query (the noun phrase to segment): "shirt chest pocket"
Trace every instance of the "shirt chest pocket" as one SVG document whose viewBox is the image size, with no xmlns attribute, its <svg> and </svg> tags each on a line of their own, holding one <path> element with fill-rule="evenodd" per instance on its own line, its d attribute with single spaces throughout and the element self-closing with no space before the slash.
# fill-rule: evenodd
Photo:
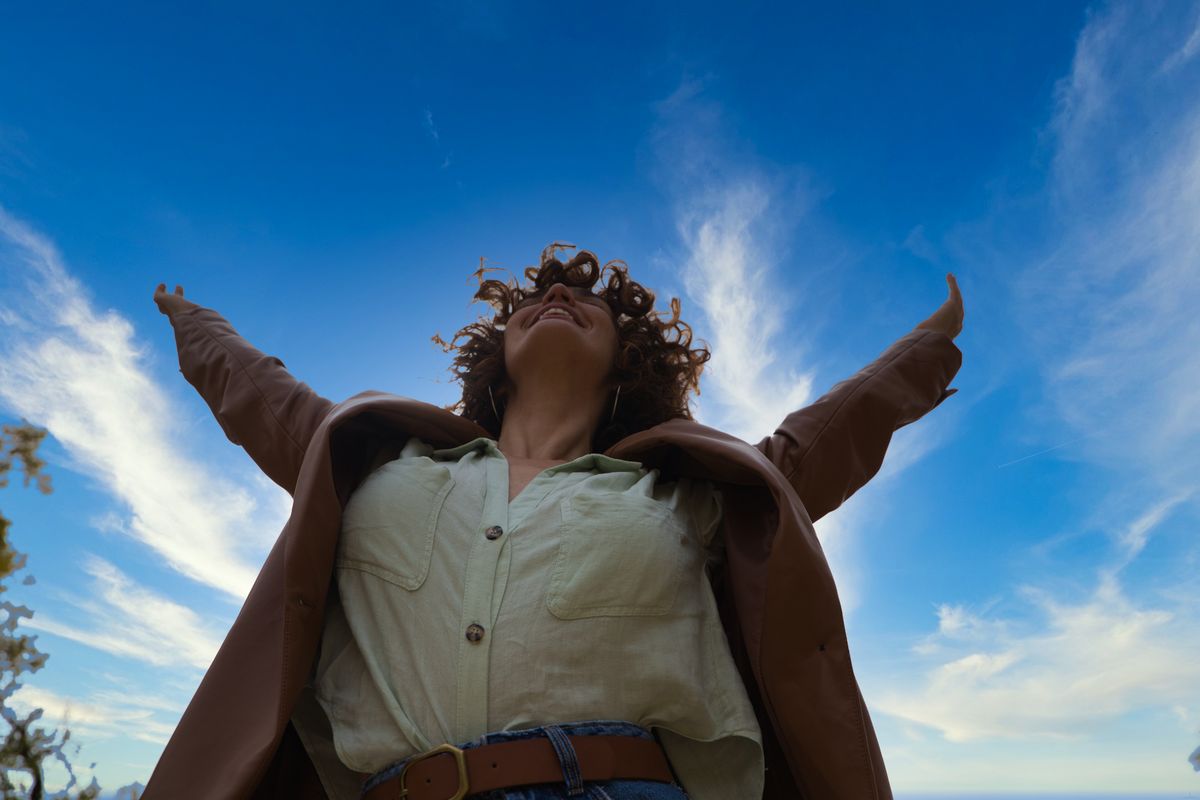
<svg viewBox="0 0 1200 800">
<path fill-rule="evenodd" d="M 613 493 L 602 495 L 574 495 L 561 503 L 560 541 L 545 602 L 552 614 L 563 619 L 610 616 L 650 616 L 667 614 L 674 604 L 679 588 L 689 540 L 684 529 L 667 506 L 643 495 Z"/>
<path fill-rule="evenodd" d="M 337 563 L 338 568 L 363 572 L 410 591 L 418 590 L 428 574 L 439 516 L 454 482 L 448 469 L 427 458 L 412 458 L 386 464 L 371 474 L 352 495 L 343 513 Z"/>
</svg>

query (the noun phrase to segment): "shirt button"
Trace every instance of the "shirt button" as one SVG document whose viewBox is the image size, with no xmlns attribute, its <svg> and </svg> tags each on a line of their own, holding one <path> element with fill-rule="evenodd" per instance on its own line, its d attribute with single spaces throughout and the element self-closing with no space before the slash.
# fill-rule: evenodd
<svg viewBox="0 0 1200 800">
<path fill-rule="evenodd" d="M 490 540 L 498 539 L 503 533 L 502 527 L 497 525 L 489 526 L 485 531 L 485 536 Z"/>
<path fill-rule="evenodd" d="M 485 630 L 480 624 L 473 623 L 466 628 L 466 638 L 472 642 L 480 642 L 484 636 Z"/>
</svg>

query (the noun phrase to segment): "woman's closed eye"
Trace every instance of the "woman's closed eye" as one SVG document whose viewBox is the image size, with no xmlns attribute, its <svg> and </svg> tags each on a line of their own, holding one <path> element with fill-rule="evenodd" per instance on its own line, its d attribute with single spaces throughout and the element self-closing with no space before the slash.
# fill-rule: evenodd
<svg viewBox="0 0 1200 800">
<path fill-rule="evenodd" d="M 608 304 L 601 298 L 593 294 L 589 294 L 585 296 L 576 295 L 577 301 L 585 302 L 602 307 L 608 307 Z M 542 296 L 536 296 L 527 298 L 519 302 L 514 308 L 514 312 L 530 306 L 542 303 Z"/>
</svg>

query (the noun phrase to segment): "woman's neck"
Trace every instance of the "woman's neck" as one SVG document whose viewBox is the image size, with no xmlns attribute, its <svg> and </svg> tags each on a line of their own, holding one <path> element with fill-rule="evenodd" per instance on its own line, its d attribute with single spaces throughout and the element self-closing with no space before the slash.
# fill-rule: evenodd
<svg viewBox="0 0 1200 800">
<path fill-rule="evenodd" d="M 602 413 L 603 395 L 597 391 L 582 393 L 560 391 L 530 392 L 514 392 L 504 410 L 502 427 L 498 443 L 500 451 L 511 460 L 526 462 L 550 462 L 561 463 L 575 459 L 592 452 L 592 436 Z"/>
</svg>

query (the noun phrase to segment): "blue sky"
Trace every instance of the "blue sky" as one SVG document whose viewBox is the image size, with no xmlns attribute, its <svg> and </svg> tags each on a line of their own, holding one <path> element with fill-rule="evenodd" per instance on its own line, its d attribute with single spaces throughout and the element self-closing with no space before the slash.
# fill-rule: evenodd
<svg viewBox="0 0 1200 800">
<path fill-rule="evenodd" d="M 881 474 L 817 527 L 841 589 L 855 664 L 896 790 L 1192 790 L 1200 783 L 1186 757 L 1200 742 L 1200 545 L 1200 380 L 1200 3 L 922 3 L 858 8 L 633 4 L 590 15 L 562 4 L 458 2 L 400 11 L 389 5 L 214 5 L 182 11 L 160 4 L 9 8 L 0 35 L 0 419 L 45 425 L 53 496 L 10 486 L 0 500 L 37 584 L 15 588 L 51 661 L 17 696 L 58 721 L 67 708 L 84 769 L 110 788 L 147 777 L 289 511 L 289 501 L 225 436 L 178 370 L 171 327 L 150 300 L 156 283 L 183 284 L 188 297 L 223 314 L 252 342 L 333 401 L 373 388 L 447 405 L 459 396 L 433 334 L 449 335 L 488 309 L 469 303 L 479 259 L 517 273 L 557 239 L 621 260 L 665 302 L 672 296 L 714 353 L 693 406 L 699 420 L 752 441 L 872 359 L 945 300 L 947 271 L 957 275 L 966 307 L 957 395 L 896 435 Z"/>
</svg>

